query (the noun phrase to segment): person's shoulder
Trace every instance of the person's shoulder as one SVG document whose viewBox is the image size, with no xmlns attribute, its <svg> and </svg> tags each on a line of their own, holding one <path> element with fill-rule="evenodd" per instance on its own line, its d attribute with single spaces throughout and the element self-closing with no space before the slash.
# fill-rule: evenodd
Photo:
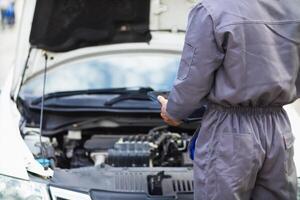
<svg viewBox="0 0 300 200">
<path fill-rule="evenodd" d="M 201 4 L 207 11 L 212 18 L 214 22 L 216 28 L 224 26 L 224 25 L 243 20 L 242 18 L 243 14 L 241 14 L 241 10 L 246 10 L 245 6 L 250 3 L 244 3 L 248 0 L 202 0 Z"/>
<path fill-rule="evenodd" d="M 201 6 L 202 6 L 206 9 L 212 14 L 216 14 L 221 13 L 229 9 L 232 9 L 235 5 L 235 1 L 229 0 L 203 0 L 200 2 Z"/>
</svg>

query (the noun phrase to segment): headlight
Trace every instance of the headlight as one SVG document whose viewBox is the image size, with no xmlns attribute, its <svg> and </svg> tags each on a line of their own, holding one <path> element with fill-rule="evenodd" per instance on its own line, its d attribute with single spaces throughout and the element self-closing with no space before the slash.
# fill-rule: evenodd
<svg viewBox="0 0 300 200">
<path fill-rule="evenodd" d="M 26 181 L 8 177 L 0 175 L 0 199 L 11 200 L 50 200 L 49 194 L 46 185 L 30 181 Z"/>
</svg>

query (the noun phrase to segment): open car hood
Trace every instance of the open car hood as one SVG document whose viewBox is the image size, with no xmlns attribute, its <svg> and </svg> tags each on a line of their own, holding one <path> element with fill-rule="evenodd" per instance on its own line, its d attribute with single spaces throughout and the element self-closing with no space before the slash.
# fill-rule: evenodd
<svg viewBox="0 0 300 200">
<path fill-rule="evenodd" d="M 66 51 L 88 46 L 94 46 L 104 44 L 135 42 L 149 42 L 151 38 L 149 27 L 150 5 L 150 0 L 91 0 L 87 1 L 83 0 L 76 0 L 72 1 L 66 0 L 39 0 L 36 4 L 30 37 L 30 44 L 35 47 L 49 51 L 56 52 Z"/>
<path fill-rule="evenodd" d="M 44 50 L 51 54 L 51 57 L 61 61 L 69 59 L 72 53 L 78 52 L 78 55 L 93 53 L 98 50 L 101 51 L 108 46 L 113 46 L 118 50 L 120 45 L 110 45 L 124 43 L 123 47 L 130 43 L 132 46 L 137 45 L 144 45 L 151 46 L 152 43 L 167 49 L 174 45 L 183 44 L 183 34 L 178 34 L 179 31 L 184 32 L 186 28 L 188 12 L 199 0 L 91 0 L 87 1 L 81 0 L 26 0 L 22 1 L 23 7 L 20 24 L 15 62 L 14 80 L 12 86 L 11 93 L 15 100 L 21 81 L 26 82 L 26 80 L 42 70 L 44 63 Z M 48 65 L 49 69 L 53 63 L 49 61 Z M 180 35 L 180 41 L 178 41 L 177 35 Z M 84 47 L 94 47 L 92 48 L 82 48 Z M 167 32 L 171 33 L 166 36 Z"/>
<path fill-rule="evenodd" d="M 38 0 L 35 4 L 35 9 L 33 19 L 31 26 L 30 41 L 31 46 L 41 49 L 54 52 L 63 52 L 89 46 L 96 46 L 106 44 L 138 42 L 149 42 L 151 39 L 150 31 L 185 31 L 186 27 L 188 12 L 199 0 L 91 0 L 87 1 L 83 0 L 76 0 L 72 1 L 66 0 Z"/>
</svg>

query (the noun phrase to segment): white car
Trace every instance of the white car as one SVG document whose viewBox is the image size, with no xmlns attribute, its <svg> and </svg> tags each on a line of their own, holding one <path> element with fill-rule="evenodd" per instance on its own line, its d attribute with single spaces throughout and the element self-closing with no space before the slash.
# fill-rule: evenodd
<svg viewBox="0 0 300 200">
<path fill-rule="evenodd" d="M 150 97 L 158 91 L 163 93 L 170 90 L 178 69 L 183 42 L 188 11 L 197 2 L 193 0 L 113 0 L 102 1 L 92 0 L 88 1 L 48 0 L 25 0 L 20 31 L 18 46 L 13 70 L 7 79 L 0 96 L 0 199 L 99 200 L 171 199 L 186 200 L 193 199 L 192 163 L 189 158 L 187 146 L 194 131 L 200 124 L 205 107 L 201 107 L 188 119 L 186 124 L 178 128 L 166 127 L 160 117 L 160 104 Z M 299 113 L 294 106 L 287 107 L 292 123 L 299 121 Z M 300 174 L 299 153 L 295 157 Z"/>
</svg>

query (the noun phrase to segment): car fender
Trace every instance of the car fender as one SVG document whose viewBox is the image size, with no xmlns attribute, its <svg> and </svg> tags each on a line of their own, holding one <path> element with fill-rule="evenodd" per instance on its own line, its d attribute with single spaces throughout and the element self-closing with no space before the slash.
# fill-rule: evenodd
<svg viewBox="0 0 300 200">
<path fill-rule="evenodd" d="M 45 171 L 41 165 L 36 161 L 22 138 L 19 130 L 20 114 L 16 106 L 15 102 L 11 100 L 10 93 L 13 72 L 11 71 L 8 76 L 7 80 L 4 85 L 0 97 L 0 174 L 25 180 L 29 180 L 27 171 L 46 177 L 52 176 L 53 174 L 52 170 Z"/>
</svg>

